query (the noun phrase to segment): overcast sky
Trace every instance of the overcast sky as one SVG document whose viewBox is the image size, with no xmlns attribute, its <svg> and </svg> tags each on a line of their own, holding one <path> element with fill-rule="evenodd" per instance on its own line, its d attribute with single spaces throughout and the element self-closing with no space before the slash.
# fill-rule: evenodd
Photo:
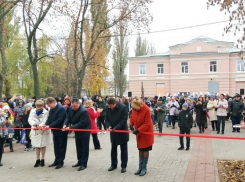
<svg viewBox="0 0 245 182">
<path fill-rule="evenodd" d="M 153 21 L 150 26 L 150 31 L 154 31 L 170 29 L 178 28 L 197 25 L 228 20 L 230 17 L 223 12 L 220 12 L 220 6 L 212 7 L 207 10 L 207 0 L 155 0 L 149 7 L 150 11 L 153 15 Z M 212 25 L 202 26 L 197 28 L 193 28 L 182 30 L 178 30 L 167 32 L 156 33 L 152 34 L 144 35 L 148 40 L 150 42 L 154 44 L 156 48 L 156 52 L 159 53 L 168 51 L 170 46 L 181 43 L 184 43 L 193 39 L 200 36 L 204 36 L 218 40 L 223 41 L 227 41 L 236 42 L 239 36 L 235 37 L 233 33 L 222 35 L 224 32 L 224 28 L 229 22 Z M 134 57 L 134 52 L 136 36 L 130 36 L 129 39 L 130 52 L 129 57 Z"/>
</svg>

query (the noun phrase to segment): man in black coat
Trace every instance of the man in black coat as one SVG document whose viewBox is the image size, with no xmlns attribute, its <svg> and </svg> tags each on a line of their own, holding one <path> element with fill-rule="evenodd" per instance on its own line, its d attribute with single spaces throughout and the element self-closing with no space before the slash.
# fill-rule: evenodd
<svg viewBox="0 0 245 182">
<path fill-rule="evenodd" d="M 182 106 L 182 110 L 179 114 L 178 119 L 178 123 L 180 130 L 180 134 L 185 134 L 189 135 L 190 134 L 190 130 L 192 126 L 193 122 L 193 118 L 191 113 L 187 110 L 188 108 L 188 104 L 186 103 L 185 102 Z M 178 150 L 182 150 L 184 149 L 184 145 L 183 138 L 182 136 L 179 137 L 180 141 L 180 148 L 178 148 Z M 190 137 L 186 137 L 186 150 L 189 150 L 190 144 Z"/>
<path fill-rule="evenodd" d="M 56 169 L 59 169 L 63 167 L 65 157 L 66 153 L 67 145 L 67 138 L 68 132 L 64 132 L 60 130 L 52 130 L 53 134 L 53 138 L 54 148 L 55 159 L 53 164 L 49 165 L 49 167 L 53 167 L 56 166 L 55 170 Z M 46 129 L 51 128 L 58 128 L 62 129 L 64 121 L 65 121 L 66 117 L 66 112 L 65 108 L 58 104 L 54 98 L 50 97 L 46 100 L 47 104 L 50 108 L 49 114 L 48 118 L 46 122 Z"/>
<path fill-rule="evenodd" d="M 106 122 L 109 127 L 111 131 L 110 133 L 111 145 L 111 167 L 107 171 L 111 171 L 117 168 L 118 161 L 117 158 L 117 146 L 120 145 L 121 153 L 121 172 L 125 174 L 126 170 L 128 159 L 128 152 L 127 143 L 129 140 L 129 133 L 124 133 L 114 132 L 114 130 L 128 130 L 127 120 L 128 118 L 128 114 L 127 107 L 123 104 L 119 102 L 116 102 L 115 98 L 109 98 L 108 101 L 108 106 L 106 109 Z"/>
<path fill-rule="evenodd" d="M 231 102 L 229 108 L 232 121 L 233 126 L 236 125 L 237 125 L 241 124 L 242 112 L 243 114 L 244 108 L 244 104 L 241 99 L 241 95 L 240 94 L 236 94 L 235 97 L 236 98 L 232 101 Z M 233 131 L 231 132 L 240 132 L 240 128 L 237 128 L 233 127 Z"/>
<path fill-rule="evenodd" d="M 72 101 L 71 106 L 69 109 L 68 114 L 64 123 L 63 130 L 70 129 L 91 129 L 91 123 L 87 109 L 83 106 L 80 103 L 78 98 L 73 98 Z M 88 131 L 75 131 L 75 137 L 77 156 L 77 160 L 78 160 L 77 164 L 76 164 L 71 167 L 79 167 L 78 171 L 84 170 L 87 166 L 88 159 L 89 155 L 89 150 L 90 132 Z M 72 126 L 70 127 L 66 127 L 70 124 L 72 124 Z"/>
</svg>

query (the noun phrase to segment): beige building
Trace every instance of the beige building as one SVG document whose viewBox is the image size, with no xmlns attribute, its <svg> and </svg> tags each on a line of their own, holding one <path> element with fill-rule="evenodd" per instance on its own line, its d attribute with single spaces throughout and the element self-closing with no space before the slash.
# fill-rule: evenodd
<svg viewBox="0 0 245 182">
<path fill-rule="evenodd" d="M 193 92 L 203 93 L 208 92 L 212 95 L 219 93 L 226 93 L 232 95 L 236 93 L 240 93 L 244 96 L 245 80 L 245 76 L 244 61 L 239 58 L 238 54 L 240 50 L 234 47 L 234 42 L 229 42 L 219 41 L 201 36 L 186 43 L 170 46 L 168 52 L 151 55 L 129 58 L 129 92 L 132 92 L 132 96 L 141 96 L 141 84 L 143 81 L 144 87 L 144 96 L 166 95 L 168 93 L 174 94 L 180 92 L 184 93 L 188 92 L 192 95 Z"/>
</svg>

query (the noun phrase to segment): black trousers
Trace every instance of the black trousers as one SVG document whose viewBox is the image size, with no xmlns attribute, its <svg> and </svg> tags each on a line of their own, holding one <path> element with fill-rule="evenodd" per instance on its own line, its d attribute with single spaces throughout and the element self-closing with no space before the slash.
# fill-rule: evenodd
<svg viewBox="0 0 245 182">
<path fill-rule="evenodd" d="M 235 126 L 233 125 L 237 125 L 241 124 L 241 117 L 243 116 L 231 116 L 232 121 L 232 125 Z M 233 131 L 240 131 L 240 128 L 235 128 L 233 127 Z"/>
<path fill-rule="evenodd" d="M 200 133 L 201 132 L 205 132 L 204 131 L 205 124 L 198 124 L 199 128 Z"/>
<path fill-rule="evenodd" d="M 14 129 L 14 138 L 18 141 L 22 140 L 21 139 L 21 130 L 20 129 L 16 129 L 15 131 Z M 15 128 L 19 128 L 21 127 L 17 127 Z"/>
<path fill-rule="evenodd" d="M 217 120 L 213 120 L 212 122 L 211 120 L 212 125 L 212 129 L 215 130 L 216 129 L 217 131 Z"/>
<path fill-rule="evenodd" d="M 125 168 L 127 167 L 128 157 L 128 150 L 127 143 L 120 145 L 121 153 L 121 168 Z M 111 166 L 116 167 L 117 167 L 118 162 L 117 157 L 117 145 L 112 145 L 111 150 Z"/>
<path fill-rule="evenodd" d="M 10 150 L 13 149 L 12 138 L 6 138 L 6 143 L 9 143 Z"/>
<path fill-rule="evenodd" d="M 93 142 L 95 150 L 96 149 L 100 149 L 100 140 L 99 142 L 97 132 L 96 134 L 92 134 Z"/>
<path fill-rule="evenodd" d="M 62 134 L 64 135 L 53 136 L 54 149 L 55 159 L 55 163 L 61 165 L 65 164 L 64 163 L 65 155 L 66 155 L 67 143 L 67 134 Z"/>
<path fill-rule="evenodd" d="M 177 116 L 173 115 L 170 116 L 170 117 L 172 124 L 172 126 L 176 126 L 175 125 L 177 119 Z M 171 126 L 171 123 L 170 124 Z"/>
<path fill-rule="evenodd" d="M 159 133 L 163 133 L 162 132 L 163 121 L 159 121 L 158 123 Z"/>
<path fill-rule="evenodd" d="M 180 127 L 180 134 L 190 134 L 190 130 L 188 129 L 181 129 Z M 183 137 L 181 135 L 179 138 L 180 142 L 180 145 L 183 149 L 184 147 Z M 190 146 L 190 137 L 186 137 L 186 147 L 189 148 Z"/>
<path fill-rule="evenodd" d="M 89 146 L 90 136 L 88 137 L 83 137 L 85 138 L 78 137 L 80 138 L 76 137 L 75 138 L 76 145 L 77 157 L 78 163 L 82 166 L 87 167 L 87 164 L 89 156 Z"/>
<path fill-rule="evenodd" d="M 4 148 L 5 138 L 0 138 L 0 163 L 2 159 L 2 155 L 4 151 Z"/>
<path fill-rule="evenodd" d="M 105 122 L 105 116 L 101 116 L 97 118 L 97 125 L 99 130 L 102 130 L 102 124 L 103 126 L 105 131 L 107 128 Z"/>
<path fill-rule="evenodd" d="M 225 126 L 225 124 L 226 116 L 217 116 L 218 119 L 217 124 L 217 132 L 221 132 L 220 131 L 220 126 L 222 122 L 222 130 L 221 131 L 224 132 Z"/>
<path fill-rule="evenodd" d="M 31 130 L 29 129 L 27 129 L 25 130 L 26 134 L 26 142 L 27 140 L 26 148 L 30 148 L 31 147 L 31 143 L 30 134 Z"/>
</svg>

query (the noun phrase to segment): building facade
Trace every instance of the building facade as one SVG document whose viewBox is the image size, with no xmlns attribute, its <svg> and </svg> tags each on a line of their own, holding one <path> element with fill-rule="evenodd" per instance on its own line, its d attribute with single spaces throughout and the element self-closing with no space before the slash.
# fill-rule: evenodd
<svg viewBox="0 0 245 182">
<path fill-rule="evenodd" d="M 208 92 L 212 95 L 219 93 L 225 93 L 233 96 L 236 93 L 240 93 L 244 96 L 245 82 L 245 77 L 244 60 L 241 60 L 238 54 L 240 50 L 234 47 L 234 42 L 225 42 L 216 40 L 201 36 L 186 43 L 176 45 L 169 47 L 169 51 L 165 53 L 129 58 L 129 92 L 132 92 L 132 96 L 141 96 L 141 88 L 143 82 L 144 92 L 144 96 L 151 97 L 157 95 L 165 96 L 168 92 L 172 95 L 179 93 L 184 93 L 188 92 L 192 95 L 193 92 L 203 93 Z"/>
</svg>

